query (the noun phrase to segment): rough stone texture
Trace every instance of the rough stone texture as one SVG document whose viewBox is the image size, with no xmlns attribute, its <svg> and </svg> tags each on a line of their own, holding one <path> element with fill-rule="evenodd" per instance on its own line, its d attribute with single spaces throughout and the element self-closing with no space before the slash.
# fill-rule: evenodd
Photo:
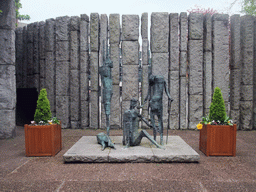
<svg viewBox="0 0 256 192">
<path fill-rule="evenodd" d="M 70 57 L 69 56 L 69 42 L 67 41 L 57 41 L 56 44 L 56 61 L 68 61 Z"/>
<path fill-rule="evenodd" d="M 27 34 L 28 32 L 27 37 L 27 42 L 29 43 L 33 43 L 33 27 L 34 23 L 31 23 L 27 25 Z"/>
<path fill-rule="evenodd" d="M 168 82 L 168 78 L 169 64 L 168 62 L 169 58 L 169 53 L 152 53 L 152 74 L 155 75 L 162 75 L 164 77 L 166 82 Z"/>
<path fill-rule="evenodd" d="M 62 17 L 58 17 L 56 18 L 55 27 L 56 28 L 55 32 L 56 40 L 59 41 L 68 41 L 68 33 L 70 17 L 66 16 Z"/>
<path fill-rule="evenodd" d="M 69 62 L 65 61 L 60 61 L 62 62 L 56 62 L 56 96 L 68 96 L 69 94 L 69 84 L 70 80 L 69 75 Z"/>
<path fill-rule="evenodd" d="M 27 26 L 23 27 L 23 52 L 22 50 L 23 54 L 22 69 L 22 77 L 23 83 L 22 81 L 23 85 L 23 88 L 27 87 L 27 58 L 28 60 L 27 55 L 27 27 L 25 27 Z"/>
<path fill-rule="evenodd" d="M 48 95 L 55 95 L 55 72 L 56 68 L 55 65 L 54 56 L 53 52 L 46 52 L 45 55 L 45 68 L 47 69 L 47 73 L 45 73 L 45 86 Z M 50 101 L 51 107 L 53 103 L 51 103 Z"/>
<path fill-rule="evenodd" d="M 180 84 L 179 71 L 170 71 L 170 93 L 171 97 L 175 100 L 171 103 L 171 108 L 169 108 L 170 112 L 170 116 L 169 120 L 170 124 L 169 122 L 170 129 L 178 129 L 180 128 L 180 124 L 179 120 L 180 110 L 179 111 L 180 105 L 179 107 L 180 103 Z"/>
<path fill-rule="evenodd" d="M 230 82 L 231 80 L 230 87 L 230 96 L 231 110 L 239 110 L 240 106 L 241 92 L 240 94 L 241 84 L 241 69 L 232 69 L 230 72 Z"/>
<path fill-rule="evenodd" d="M 204 115 L 207 115 L 206 112 L 209 108 L 212 100 L 212 89 L 213 91 L 212 84 L 212 52 L 204 52 L 204 79 L 203 77 L 204 82 L 203 86 L 204 92 Z"/>
<path fill-rule="evenodd" d="M 110 14 L 109 17 L 109 43 L 112 44 L 119 44 L 120 40 L 120 15 L 118 14 Z"/>
<path fill-rule="evenodd" d="M 240 110 L 241 109 L 237 110 L 234 109 L 230 111 L 230 117 L 233 121 L 235 125 L 236 124 L 237 125 L 237 129 L 240 130 L 241 129 L 240 126 Z"/>
<path fill-rule="evenodd" d="M 169 16 L 167 12 L 158 13 L 154 12 L 151 15 L 151 28 L 150 32 L 151 38 L 150 44 L 152 53 L 168 53 L 169 29 Z"/>
<path fill-rule="evenodd" d="M 179 19 L 180 25 L 180 51 L 187 51 L 187 47 L 188 35 L 188 19 L 187 14 L 186 12 L 182 12 L 181 14 L 180 12 L 180 21 Z"/>
<path fill-rule="evenodd" d="M 89 162 L 93 163 L 98 162 L 102 163 L 105 162 L 120 162 L 124 163 L 129 162 L 188 162 L 199 162 L 200 158 L 199 154 L 192 149 L 181 137 L 177 136 L 170 136 L 168 144 L 164 146 L 167 149 L 159 149 L 154 146 L 147 140 L 143 138 L 141 145 L 133 147 L 125 148 L 122 144 L 122 136 L 112 136 L 111 139 L 115 141 L 116 150 L 107 148 L 102 152 L 102 145 L 98 144 L 95 136 L 84 136 L 67 151 L 63 156 L 64 162 Z M 161 138 L 157 137 L 157 141 Z"/>
<path fill-rule="evenodd" d="M 10 64 L 14 65 L 15 61 L 15 33 L 13 30 L 1 29 L 0 32 L 0 65 L 4 64 Z"/>
<path fill-rule="evenodd" d="M 23 80 L 22 82 L 23 75 L 22 77 L 23 69 L 23 29 L 21 28 L 17 28 L 15 32 L 16 36 L 15 39 L 16 61 L 16 84 L 17 88 L 22 88 L 23 86 Z"/>
<path fill-rule="evenodd" d="M 83 73 L 88 73 L 89 71 L 89 67 L 88 69 L 89 65 L 89 52 L 80 52 L 80 72 Z"/>
<path fill-rule="evenodd" d="M 45 88 L 45 77 L 46 71 L 45 60 L 44 59 L 39 61 L 40 69 L 39 78 L 40 76 L 40 90 L 43 88 Z"/>
<path fill-rule="evenodd" d="M 205 14 L 203 19 L 204 25 L 204 38 L 203 36 L 204 42 L 204 51 L 212 51 L 212 18 L 210 14 L 208 13 L 206 14 Z"/>
<path fill-rule="evenodd" d="M 35 22 L 33 28 L 33 62 L 34 70 L 34 74 L 39 74 L 40 67 L 39 62 L 39 23 L 37 22 Z M 40 91 L 39 88 L 39 86 L 36 86 L 37 90 Z"/>
<path fill-rule="evenodd" d="M 187 110 L 188 102 L 188 92 L 187 81 L 186 77 L 180 77 L 180 107 L 179 111 L 180 123 L 180 129 L 187 129 L 188 127 L 188 108 Z"/>
<path fill-rule="evenodd" d="M 70 31 L 79 31 L 80 27 L 80 18 L 77 16 L 72 16 L 70 19 Z"/>
<path fill-rule="evenodd" d="M 70 34 L 70 47 L 71 45 L 70 52 L 70 69 L 72 70 L 76 69 L 77 71 L 79 68 L 79 32 L 77 31 L 71 31 Z"/>
<path fill-rule="evenodd" d="M 71 116 L 71 121 L 79 121 L 80 109 L 80 102 L 79 85 L 79 79 L 80 81 L 79 75 L 79 71 L 77 70 L 70 70 L 70 103 L 71 101 L 70 106 L 71 111 L 70 118 Z"/>
<path fill-rule="evenodd" d="M 241 88 L 241 94 L 240 92 L 241 99 L 240 97 L 241 101 L 252 101 L 253 95 L 253 85 L 242 85 Z"/>
<path fill-rule="evenodd" d="M 120 90 L 119 92 L 120 88 L 119 85 L 113 85 L 113 92 L 111 106 L 111 114 L 110 123 L 111 127 L 120 128 L 121 128 L 121 114 L 120 97 Z"/>
<path fill-rule="evenodd" d="M 81 100 L 81 128 L 85 128 L 89 127 L 89 103 L 90 102 L 86 101 Z"/>
<path fill-rule="evenodd" d="M 82 14 L 84 15 L 81 15 L 80 22 L 80 51 L 82 52 L 86 51 L 87 53 L 89 50 L 88 38 L 89 28 L 89 18 L 86 14 Z"/>
<path fill-rule="evenodd" d="M 180 59 L 179 63 L 180 67 L 180 76 L 185 77 L 186 77 L 186 75 L 188 68 L 188 63 L 187 52 L 183 51 L 181 51 L 180 54 Z"/>
<path fill-rule="evenodd" d="M 212 20 L 213 18 L 213 88 L 218 87 L 221 89 L 223 98 L 226 104 L 228 102 L 229 98 L 229 44 L 228 15 L 226 15 L 214 14 Z"/>
<path fill-rule="evenodd" d="M 142 13 L 141 18 L 141 33 L 142 39 L 148 39 L 148 13 Z"/>
<path fill-rule="evenodd" d="M 149 61 L 148 63 L 149 55 L 149 43 L 148 39 L 143 39 L 142 42 L 142 64 L 144 65 L 148 65 Z"/>
<path fill-rule="evenodd" d="M 89 86 L 88 73 L 80 73 L 80 96 L 81 100 L 87 101 L 88 99 L 89 90 Z"/>
<path fill-rule="evenodd" d="M 144 104 L 143 110 L 144 109 L 142 114 L 145 116 L 148 115 L 148 102 L 145 104 L 143 103 L 145 98 L 148 93 L 148 88 L 149 82 L 148 77 L 149 79 L 148 75 L 149 71 L 148 65 L 143 65 L 142 68 L 142 82 L 141 86 L 142 90 L 142 96 L 141 94 L 142 100 L 142 104 Z"/>
<path fill-rule="evenodd" d="M 69 98 L 70 100 L 69 96 L 56 96 L 56 116 L 57 116 L 60 121 L 61 119 L 62 128 L 69 128 L 70 126 L 70 121 L 69 104 Z"/>
<path fill-rule="evenodd" d="M 16 130 L 15 132 L 16 127 L 15 120 L 15 110 L 9 110 L 1 109 L 0 112 L 1 121 L 0 128 L 0 139 L 4 139 L 11 138 L 16 136 Z"/>
<path fill-rule="evenodd" d="M 133 98 L 138 98 L 138 65 L 124 65 L 123 68 L 123 90 L 122 95 L 123 101 L 129 101 Z"/>
<path fill-rule="evenodd" d="M 122 44 L 122 55 L 123 65 L 138 65 L 139 59 L 139 45 L 138 41 L 123 41 Z"/>
<path fill-rule="evenodd" d="M 170 52 L 170 70 L 173 71 L 179 71 L 179 41 L 178 34 L 179 30 L 178 13 L 171 13 L 170 16 L 170 25 L 169 23 L 170 29 Z"/>
<path fill-rule="evenodd" d="M 55 42 L 54 40 L 55 38 L 54 34 L 55 36 L 55 30 L 54 32 L 55 26 L 55 20 L 53 19 L 48 19 L 46 20 L 45 29 L 45 51 L 49 51 L 49 52 L 54 50 L 54 46 Z"/>
<path fill-rule="evenodd" d="M 15 1 L 14 0 L 10 0 L 8 1 L 1 1 L 0 4 L 1 10 L 2 10 L 0 22 L 0 29 L 4 29 L 13 30 L 17 27 L 15 26 L 16 20 L 15 3 Z"/>
<path fill-rule="evenodd" d="M 191 129 L 196 129 L 196 125 L 200 122 L 203 115 L 203 96 L 201 95 L 189 95 L 189 123 L 188 128 Z"/>
<path fill-rule="evenodd" d="M 91 84 L 91 90 L 96 91 L 98 91 L 99 80 L 98 67 L 99 69 L 98 56 L 99 56 L 98 52 L 91 52 L 90 57 L 90 68 Z"/>
<path fill-rule="evenodd" d="M 253 101 L 240 101 L 240 129 L 245 130 L 252 130 L 253 128 Z"/>
<path fill-rule="evenodd" d="M 203 41 L 201 40 L 190 40 L 188 46 L 188 52 L 189 72 L 189 94 L 192 95 L 202 95 L 203 93 Z"/>
<path fill-rule="evenodd" d="M 39 58 L 40 60 L 45 58 L 45 22 L 43 21 L 41 22 L 39 22 Z"/>
<path fill-rule="evenodd" d="M 139 35 L 139 16 L 137 15 L 122 15 L 122 40 L 127 41 L 138 41 Z"/>
<path fill-rule="evenodd" d="M 120 53 L 119 53 L 120 51 L 119 44 L 111 44 L 110 47 L 110 54 L 111 60 L 113 63 L 112 73 L 113 85 L 119 85 L 120 71 L 119 63 L 120 61 Z"/>
<path fill-rule="evenodd" d="M 231 31 L 231 53 L 230 62 L 231 68 L 239 69 L 241 66 L 241 43 L 240 34 L 241 30 L 240 19 L 240 15 L 234 15 L 230 17 Z"/>
<path fill-rule="evenodd" d="M 90 101 L 91 107 L 90 112 L 91 110 L 90 115 L 90 128 L 99 128 L 99 111 L 98 92 L 96 91 L 91 91 L 90 96 Z"/>
<path fill-rule="evenodd" d="M 99 51 L 99 32 L 100 28 L 99 24 L 100 26 L 99 20 L 100 22 L 99 15 L 98 13 L 91 13 L 90 18 L 90 43 L 91 47 L 90 47 L 92 52 L 95 52 Z"/>
<path fill-rule="evenodd" d="M 15 70 L 15 66 L 13 65 L 0 65 L 0 109 L 3 110 L 11 110 L 15 109 L 16 103 L 16 87 Z"/>
<path fill-rule="evenodd" d="M 203 38 L 203 14 L 201 13 L 190 13 L 188 19 L 188 27 L 189 39 L 192 40 L 202 40 Z"/>
</svg>

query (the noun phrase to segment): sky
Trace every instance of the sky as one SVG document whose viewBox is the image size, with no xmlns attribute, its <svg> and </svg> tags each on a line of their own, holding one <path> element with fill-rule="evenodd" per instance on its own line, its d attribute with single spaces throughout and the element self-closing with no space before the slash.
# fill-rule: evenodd
<svg viewBox="0 0 256 192">
<path fill-rule="evenodd" d="M 230 11 L 228 8 L 232 2 L 236 0 L 124 0 L 68 0 L 20 0 L 22 7 L 20 10 L 20 14 L 26 14 L 30 15 L 31 19 L 30 21 L 21 21 L 25 23 L 30 23 L 38 21 L 45 21 L 46 19 L 59 17 L 60 16 L 80 16 L 81 14 L 85 14 L 89 15 L 96 12 L 100 14 L 104 14 L 119 13 L 120 15 L 127 14 L 136 14 L 140 16 L 143 12 L 148 12 L 149 16 L 153 12 L 162 12 L 175 13 L 186 12 L 192 8 L 196 6 L 203 8 L 212 8 L 216 10 L 221 13 L 236 14 L 240 14 L 240 0 L 238 0 Z"/>
</svg>

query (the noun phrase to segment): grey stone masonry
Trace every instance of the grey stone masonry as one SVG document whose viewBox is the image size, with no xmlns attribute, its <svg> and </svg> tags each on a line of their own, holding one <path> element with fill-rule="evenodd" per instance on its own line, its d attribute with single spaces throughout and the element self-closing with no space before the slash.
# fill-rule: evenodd
<svg viewBox="0 0 256 192">
<path fill-rule="evenodd" d="M 62 128 L 70 128 L 70 119 L 69 104 L 69 100 L 70 100 L 69 96 L 58 96 L 57 94 L 56 99 L 56 114 L 57 118 L 61 120 Z"/>
<path fill-rule="evenodd" d="M 203 14 L 192 13 L 189 15 L 188 24 L 188 64 L 189 68 L 188 73 L 188 78 L 189 82 L 188 91 L 189 96 L 188 99 L 188 126 L 189 129 L 196 129 L 196 126 L 201 119 L 203 114 Z"/>
<path fill-rule="evenodd" d="M 54 47 L 55 41 L 54 42 L 55 28 L 55 20 L 53 19 L 48 19 L 46 20 L 45 29 L 45 51 L 48 52 L 54 51 Z"/>
<path fill-rule="evenodd" d="M 188 17 L 186 12 L 181 12 L 180 15 L 179 21 L 180 27 L 179 26 L 180 34 L 180 48 L 179 62 L 180 82 L 180 100 L 179 113 L 180 129 L 187 129 L 188 125 L 188 83 L 187 72 L 188 68 L 187 59 L 188 36 Z"/>
<path fill-rule="evenodd" d="M 142 39 L 148 39 L 148 13 L 142 13 L 141 20 L 141 33 Z"/>
<path fill-rule="evenodd" d="M 45 23 L 46 22 L 43 21 L 39 22 L 39 63 L 40 69 L 39 73 L 40 77 L 40 91 L 43 88 L 45 88 L 45 76 L 46 72 L 45 63 Z"/>
<path fill-rule="evenodd" d="M 99 104 L 98 95 L 98 91 L 91 91 L 90 96 L 90 105 L 91 103 L 90 112 L 90 128 L 99 128 Z"/>
<path fill-rule="evenodd" d="M 210 104 L 211 104 L 213 91 L 212 84 L 213 79 L 212 74 L 212 21 L 211 16 L 210 14 L 206 14 L 204 17 L 204 61 L 204 67 L 203 65 L 204 72 L 203 70 L 204 76 L 203 78 L 204 80 L 203 84 L 204 83 L 203 87 L 204 91 L 204 116 L 208 115 L 209 111 Z"/>
<path fill-rule="evenodd" d="M 82 14 L 80 18 L 80 51 L 82 52 L 86 52 L 84 51 L 88 52 L 89 50 L 89 44 L 88 40 L 89 34 L 89 16 L 85 14 Z"/>
<path fill-rule="evenodd" d="M 23 78 L 22 74 L 23 70 L 23 38 L 23 29 L 21 28 L 17 28 L 15 32 L 16 32 L 15 42 L 16 52 L 16 84 L 17 88 L 23 88 Z"/>
<path fill-rule="evenodd" d="M 69 25 L 69 23 L 70 17 L 66 16 L 62 17 L 57 17 L 56 20 L 55 25 L 56 29 L 55 30 L 56 40 L 59 41 L 68 41 L 69 37 L 68 31 Z"/>
<path fill-rule="evenodd" d="M 0 82 L 1 80 L 0 87 L 0 123 L 1 121 L 0 130 L 0 139 L 5 139 L 13 137 L 16 135 L 15 129 L 16 127 L 15 121 L 16 95 L 16 88 L 15 65 L 15 7 L 15 0 L 10 0 L 8 1 L 0 1 L 0 5 L 2 12 L 0 16 Z"/>
<path fill-rule="evenodd" d="M 90 18 L 90 47 L 92 52 L 98 52 L 99 50 L 99 35 L 100 25 L 100 21 L 99 14 L 97 13 L 91 13 Z"/>
<path fill-rule="evenodd" d="M 226 109 L 228 109 L 228 106 L 227 106 L 229 98 L 229 28 L 229 17 L 228 15 L 220 14 L 215 14 L 212 16 L 213 34 L 213 85 L 213 89 L 217 87 L 221 88 L 222 95 L 226 105 Z"/>
<path fill-rule="evenodd" d="M 111 112 L 110 123 L 111 127 L 117 128 L 121 128 L 121 113 L 120 96 L 120 89 L 119 85 L 113 85 L 113 92 L 111 104 Z"/>
<path fill-rule="evenodd" d="M 153 12 L 151 15 L 151 25 L 150 34 L 151 38 L 150 45 L 152 54 L 153 53 L 168 53 L 169 49 L 168 47 L 169 43 L 168 41 L 169 39 L 169 14 L 166 12 L 157 13 L 159 12 Z"/>
<path fill-rule="evenodd" d="M 139 61 L 139 42 L 137 41 L 123 41 L 122 44 L 122 53 L 123 65 L 138 65 Z"/>
<path fill-rule="evenodd" d="M 33 82 L 33 87 L 37 88 L 37 91 L 40 92 L 40 82 L 39 75 L 40 69 L 39 52 L 39 23 L 37 22 L 35 22 L 33 26 L 33 69 L 33 78 L 32 76 Z"/>
<path fill-rule="evenodd" d="M 170 44 L 169 48 L 170 60 L 170 69 L 169 67 L 170 73 L 169 81 L 170 83 L 169 88 L 170 94 L 172 98 L 175 98 L 171 105 L 169 117 L 169 125 L 171 129 L 179 129 L 180 127 L 179 117 L 180 91 L 179 93 L 180 87 L 180 81 L 179 83 L 180 75 L 180 71 L 179 73 L 180 68 L 179 61 L 179 37 L 178 39 L 179 33 L 179 18 L 178 13 L 172 13 L 170 14 L 169 23 L 170 21 L 169 26 L 170 28 L 169 33 Z"/>
<path fill-rule="evenodd" d="M 240 118 L 240 106 L 241 76 L 241 52 L 240 33 L 241 29 L 240 20 L 240 15 L 232 15 L 230 19 L 231 29 L 230 34 L 231 32 L 231 48 L 230 67 L 230 116 L 234 122 L 235 123 L 237 124 L 237 128 L 240 129 L 240 122 L 239 124 Z"/>
<path fill-rule="evenodd" d="M 27 26 L 24 26 L 23 29 L 23 46 L 22 48 L 23 52 L 22 50 L 23 55 L 22 68 L 22 76 L 23 84 L 23 88 L 27 87 Z"/>
<path fill-rule="evenodd" d="M 241 116 L 240 129 L 245 130 L 249 130 L 253 129 L 253 95 L 254 73 L 253 71 L 254 63 L 254 20 L 255 20 L 253 16 L 242 16 L 241 19 L 241 83 L 240 92 L 241 90 L 240 97 L 241 95 L 240 102 L 240 110 Z"/>
<path fill-rule="evenodd" d="M 139 37 L 139 16 L 137 15 L 122 15 L 122 40 L 125 41 L 138 41 Z"/>
<path fill-rule="evenodd" d="M 109 17 L 109 43 L 112 44 L 119 44 L 120 42 L 120 15 L 118 14 L 110 14 Z"/>
</svg>

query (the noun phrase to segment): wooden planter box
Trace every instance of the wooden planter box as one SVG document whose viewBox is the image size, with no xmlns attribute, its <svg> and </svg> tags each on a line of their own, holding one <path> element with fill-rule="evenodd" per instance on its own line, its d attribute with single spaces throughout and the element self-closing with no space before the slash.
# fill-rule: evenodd
<svg viewBox="0 0 256 192">
<path fill-rule="evenodd" d="M 237 132 L 236 124 L 232 125 L 234 126 L 224 125 L 203 125 L 203 127 L 200 131 L 199 148 L 206 156 L 235 156 L 236 154 L 236 130 Z"/>
<path fill-rule="evenodd" d="M 37 125 L 35 126 L 26 124 L 24 127 L 25 131 L 25 138 L 26 156 L 55 156 L 62 148 L 61 125 L 54 124 L 50 125 Z"/>
</svg>

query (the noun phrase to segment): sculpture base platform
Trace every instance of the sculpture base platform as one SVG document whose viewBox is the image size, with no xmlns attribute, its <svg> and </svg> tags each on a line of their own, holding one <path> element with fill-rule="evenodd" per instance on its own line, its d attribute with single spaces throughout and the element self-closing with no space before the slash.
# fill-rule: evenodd
<svg viewBox="0 0 256 192">
<path fill-rule="evenodd" d="M 143 138 L 140 146 L 125 148 L 122 144 L 122 136 L 110 136 L 111 140 L 115 144 L 116 150 L 108 147 L 102 152 L 102 146 L 99 144 L 97 142 L 96 136 L 84 136 L 71 147 L 63 156 L 64 162 L 75 162 L 98 163 L 117 163 L 136 162 L 141 163 L 154 162 L 158 163 L 163 162 L 167 163 L 172 162 L 199 162 L 200 158 L 199 154 L 188 145 L 181 137 L 177 136 L 168 136 L 168 144 L 164 145 L 165 149 L 160 149 L 151 143 L 147 138 Z M 157 138 L 157 142 L 161 141 L 159 135 Z M 164 141 L 166 144 L 166 137 L 164 137 Z"/>
</svg>

